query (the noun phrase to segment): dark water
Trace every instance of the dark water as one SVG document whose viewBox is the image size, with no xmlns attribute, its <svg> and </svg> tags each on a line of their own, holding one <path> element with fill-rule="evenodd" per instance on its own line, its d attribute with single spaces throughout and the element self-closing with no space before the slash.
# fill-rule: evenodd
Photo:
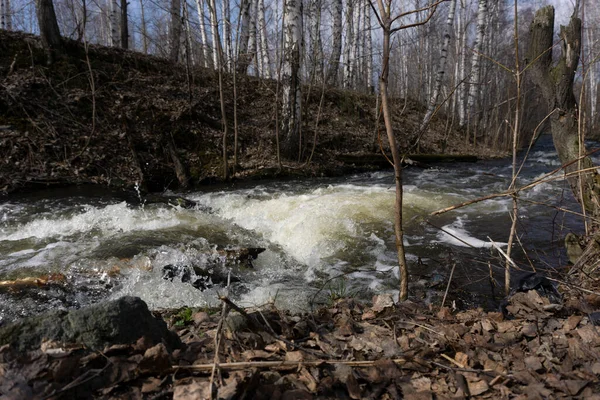
<svg viewBox="0 0 600 400">
<path fill-rule="evenodd" d="M 318 291 L 317 301 L 324 301 L 332 295 L 350 294 L 365 298 L 382 291 L 397 293 L 398 277 L 393 230 L 394 187 L 392 172 L 376 172 L 343 178 L 261 183 L 255 186 L 229 187 L 211 191 L 188 193 L 184 195 L 202 206 L 192 210 L 160 205 L 132 205 L 114 193 L 74 189 L 70 191 L 59 190 L 5 199 L 0 205 L 0 280 L 62 274 L 59 280 L 49 285 L 19 289 L 0 288 L 0 322 L 52 308 L 77 307 L 107 298 L 130 294 L 142 297 L 152 308 L 217 305 L 216 294 L 224 289 L 219 284 L 203 293 L 176 278 L 173 282 L 162 279 L 162 266 L 170 264 L 202 267 L 218 256 L 217 249 L 227 247 L 263 247 L 268 249 L 255 260 L 253 270 L 232 269 L 239 281 L 231 287 L 232 295 L 241 305 L 257 305 L 273 300 L 282 308 L 305 309 Z M 427 217 L 433 211 L 485 195 L 507 190 L 511 177 L 510 160 L 495 160 L 470 164 L 439 165 L 429 169 L 406 169 L 404 214 L 408 259 L 411 271 L 411 293 L 438 305 L 452 266 L 456 265 L 452 287 L 465 298 L 491 307 L 495 305 L 494 290 L 499 290 L 504 261 L 492 247 L 490 239 L 505 248 L 510 228 L 510 198 L 499 198 L 482 202 L 435 217 Z M 582 231 L 581 220 L 553 207 L 578 210 L 566 183 L 559 174 L 555 180 L 535 187 L 521 194 L 518 230 L 520 242 L 513 249 L 515 260 L 521 269 L 542 268 L 560 268 L 566 264 L 562 241 L 567 231 Z M 518 181 L 523 186 L 557 168 L 559 163 L 549 137 L 543 137 L 530 153 Z M 217 272 L 226 275 L 228 267 L 210 266 Z"/>
</svg>

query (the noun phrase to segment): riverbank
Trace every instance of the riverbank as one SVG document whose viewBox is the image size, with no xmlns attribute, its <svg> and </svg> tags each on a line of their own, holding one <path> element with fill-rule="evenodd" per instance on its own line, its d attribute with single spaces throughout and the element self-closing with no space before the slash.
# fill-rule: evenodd
<svg viewBox="0 0 600 400">
<path fill-rule="evenodd" d="M 69 55 L 48 68 L 38 37 L 14 32 L 0 31 L 0 129 L 1 135 L 0 194 L 35 188 L 89 183 L 131 189 L 136 185 L 148 191 L 161 191 L 221 181 L 223 176 L 222 146 L 223 138 L 217 74 L 212 70 L 195 68 L 188 73 L 183 65 L 129 51 L 90 45 L 87 49 L 80 43 L 67 42 Z M 238 75 L 236 83 L 237 96 L 238 152 L 234 174 L 234 105 L 232 76 L 225 75 L 224 86 L 229 134 L 227 150 L 232 179 L 298 176 L 330 176 L 381 168 L 375 96 L 316 85 L 304 88 L 302 154 L 298 160 L 277 162 L 276 141 L 276 82 Z M 412 148 L 424 110 L 422 106 L 410 100 L 396 99 L 393 103 L 394 126 L 401 148 L 409 154 L 466 155 L 488 158 L 503 155 L 482 145 L 474 146 L 442 116 L 433 120 L 429 129 L 421 139 L 419 148 Z M 376 157 L 373 163 L 347 161 L 368 159 L 371 154 Z"/>
<path fill-rule="evenodd" d="M 185 399 L 210 398 L 211 384 L 214 398 L 301 399 L 365 398 L 410 399 L 453 398 L 600 398 L 600 336 L 597 330 L 598 316 L 588 310 L 600 306 L 600 297 L 593 295 L 579 296 L 572 289 L 557 305 L 536 290 L 512 294 L 502 312 L 484 312 L 480 309 L 455 311 L 447 307 L 428 307 L 411 301 L 395 304 L 389 295 L 377 295 L 370 306 L 349 299 L 336 300 L 328 307 L 304 315 L 293 315 L 268 304 L 258 309 L 242 310 L 226 298 L 222 298 L 227 316 L 216 310 L 185 309 L 155 312 L 156 321 L 164 318 L 177 333 L 180 343 L 163 331 L 162 322 L 136 324 L 134 320 L 124 321 L 127 325 L 148 327 L 148 331 L 138 330 L 139 340 L 118 340 L 101 346 L 89 339 L 86 346 L 46 339 L 18 352 L 21 340 L 0 346 L 1 392 L 7 398 L 120 398 Z M 128 302 L 144 309 L 139 300 L 118 300 L 120 306 Z M 144 321 L 151 317 L 147 310 L 136 311 Z M 5 327 L 0 330 L 0 338 L 7 332 Z"/>
</svg>

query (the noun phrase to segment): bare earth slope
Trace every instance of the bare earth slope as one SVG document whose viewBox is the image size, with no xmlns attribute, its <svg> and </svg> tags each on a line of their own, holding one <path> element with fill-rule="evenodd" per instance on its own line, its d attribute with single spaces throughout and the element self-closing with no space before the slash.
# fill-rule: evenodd
<svg viewBox="0 0 600 400">
<path fill-rule="evenodd" d="M 165 60 L 129 51 L 90 45 L 87 52 L 81 43 L 67 42 L 69 55 L 48 68 L 38 37 L 0 30 L 0 193 L 49 184 L 95 183 L 130 188 L 137 182 L 154 191 L 178 187 L 174 166 L 174 153 L 180 160 L 193 185 L 219 180 L 222 175 L 222 128 L 217 75 L 215 71 L 196 68 L 187 73 L 185 66 L 173 64 Z M 381 167 L 381 160 L 359 164 L 339 160 L 340 155 L 380 154 L 376 128 L 376 96 L 318 86 L 304 87 L 303 153 L 300 160 L 285 161 L 282 171 L 278 168 L 276 154 L 276 83 L 242 75 L 237 79 L 239 136 L 239 152 L 236 178 L 272 176 L 339 174 L 358 168 Z M 425 153 L 492 155 L 488 150 L 465 145 L 462 135 L 454 131 L 445 132 L 446 120 L 434 120 L 429 131 L 421 140 L 419 151 Z M 410 149 L 424 109 L 411 101 L 395 100 L 395 128 L 401 147 L 413 154 L 416 149 Z M 230 136 L 228 150 L 230 166 L 233 162 L 233 76 L 225 75 L 226 104 Z M 313 147 L 317 143 L 310 165 L 304 165 Z"/>
</svg>

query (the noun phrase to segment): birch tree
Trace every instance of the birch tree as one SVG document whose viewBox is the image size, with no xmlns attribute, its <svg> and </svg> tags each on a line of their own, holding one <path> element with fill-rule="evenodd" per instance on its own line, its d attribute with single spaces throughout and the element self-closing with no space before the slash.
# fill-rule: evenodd
<svg viewBox="0 0 600 400">
<path fill-rule="evenodd" d="M 348 0 L 345 17 L 346 30 L 345 35 L 343 59 L 344 73 L 343 71 L 342 87 L 347 88 L 351 86 L 353 58 L 354 54 L 352 47 L 354 41 L 355 35 L 353 23 L 354 21 L 353 14 L 355 0 Z"/>
<path fill-rule="evenodd" d="M 332 50 L 328 65 L 327 83 L 331 85 L 335 85 L 337 81 L 338 75 L 340 58 L 342 51 L 342 26 L 343 4 L 343 0 L 333 0 L 331 9 L 332 9 L 333 30 L 332 33 Z"/>
<path fill-rule="evenodd" d="M 480 99 L 480 95 L 482 90 L 481 73 L 481 56 L 486 28 L 486 24 L 488 17 L 488 0 L 478 0 L 477 29 L 476 37 L 473 49 L 473 54 L 471 64 L 471 69 L 469 81 L 469 91 L 467 109 L 471 117 L 475 114 L 475 103 Z"/>
<path fill-rule="evenodd" d="M 207 68 L 213 68 L 213 60 L 212 47 L 208 43 L 208 39 L 207 28 L 206 24 L 207 18 L 205 14 L 204 0 L 196 0 L 196 3 L 200 29 L 202 45 L 202 52 L 204 64 L 203 66 Z"/>
<path fill-rule="evenodd" d="M 450 6 L 446 23 L 440 54 L 433 92 L 430 99 L 426 113 L 420 127 L 420 131 L 423 131 L 429 123 L 437 106 L 439 96 L 446 71 L 446 63 L 448 56 L 448 50 L 453 30 L 453 25 L 456 8 L 457 0 L 452 0 Z"/>
<path fill-rule="evenodd" d="M 210 11 L 211 29 L 212 40 L 213 54 L 213 62 L 216 68 L 225 68 L 224 58 L 224 54 L 219 54 L 222 50 L 220 41 L 219 24 L 216 8 L 216 0 L 206 0 Z"/>
<path fill-rule="evenodd" d="M 250 36 L 250 28 L 251 10 L 252 0 L 241 0 L 240 7 L 240 28 L 239 43 L 237 43 L 237 60 L 236 67 L 239 73 L 246 73 L 248 64 L 247 60 L 248 52 L 248 47 Z"/>
<path fill-rule="evenodd" d="M 322 0 L 310 0 L 309 7 L 309 16 L 310 20 L 309 35 L 310 46 L 309 65 L 309 78 L 310 82 L 314 82 L 318 78 L 322 77 L 323 71 L 323 53 L 321 37 L 321 16 Z"/>
<path fill-rule="evenodd" d="M 0 28 L 7 30 L 12 30 L 12 20 L 11 5 L 10 0 L 0 0 Z"/>
<path fill-rule="evenodd" d="M 267 27 L 265 15 L 265 9 L 264 0 L 259 0 L 259 18 L 258 27 L 260 34 L 260 56 L 262 60 L 262 69 L 261 71 L 264 78 L 270 79 L 272 75 L 271 72 L 271 67 L 270 54 L 268 40 Z"/>
<path fill-rule="evenodd" d="M 116 47 L 120 44 L 119 37 L 119 10 L 117 0 L 110 0 L 109 28 L 110 30 L 109 42 L 109 46 Z"/>
<path fill-rule="evenodd" d="M 223 25 L 223 49 L 225 60 L 225 69 L 230 71 L 230 67 L 232 60 L 232 40 L 231 17 L 230 4 L 229 0 L 223 0 L 221 10 Z"/>
<path fill-rule="evenodd" d="M 299 140 L 301 125 L 301 102 L 302 98 L 300 70 L 303 42 L 302 38 L 303 26 L 302 0 L 286 0 L 285 5 L 283 29 L 284 27 L 284 35 L 282 69 L 282 73 L 281 77 L 283 97 L 282 102 L 282 119 L 281 123 L 282 145 L 282 154 L 290 159 L 295 158 L 299 155 Z"/>
</svg>

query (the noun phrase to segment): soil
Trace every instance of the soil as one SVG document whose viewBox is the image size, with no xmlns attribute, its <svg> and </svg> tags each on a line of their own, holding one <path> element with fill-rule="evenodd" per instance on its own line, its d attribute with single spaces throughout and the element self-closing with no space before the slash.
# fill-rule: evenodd
<svg viewBox="0 0 600 400">
<path fill-rule="evenodd" d="M 38 36 L 0 30 L 0 194 L 39 187 L 91 183 L 131 189 L 136 184 L 149 191 L 181 188 L 182 183 L 193 186 L 220 181 L 223 176 L 223 137 L 217 72 L 197 67 L 189 70 L 183 65 L 130 51 L 67 41 L 67 54 L 48 67 Z M 276 82 L 243 75 L 236 78 L 237 97 L 238 151 L 234 174 L 234 115 L 233 76 L 225 74 L 224 83 L 228 131 L 228 162 L 233 179 L 273 177 L 337 175 L 361 170 L 381 168 L 381 152 L 376 127 L 377 99 L 372 95 L 316 85 L 304 87 L 302 150 L 299 159 L 277 162 L 276 147 Z M 440 115 L 434 119 L 417 148 L 413 145 L 425 108 L 407 98 L 392 101 L 395 131 L 402 150 L 407 153 L 470 155 L 489 157 L 503 154 L 465 142 L 464 133 L 446 127 L 450 121 Z M 178 179 L 175 168 L 176 159 L 180 160 L 188 180 Z"/>
</svg>

